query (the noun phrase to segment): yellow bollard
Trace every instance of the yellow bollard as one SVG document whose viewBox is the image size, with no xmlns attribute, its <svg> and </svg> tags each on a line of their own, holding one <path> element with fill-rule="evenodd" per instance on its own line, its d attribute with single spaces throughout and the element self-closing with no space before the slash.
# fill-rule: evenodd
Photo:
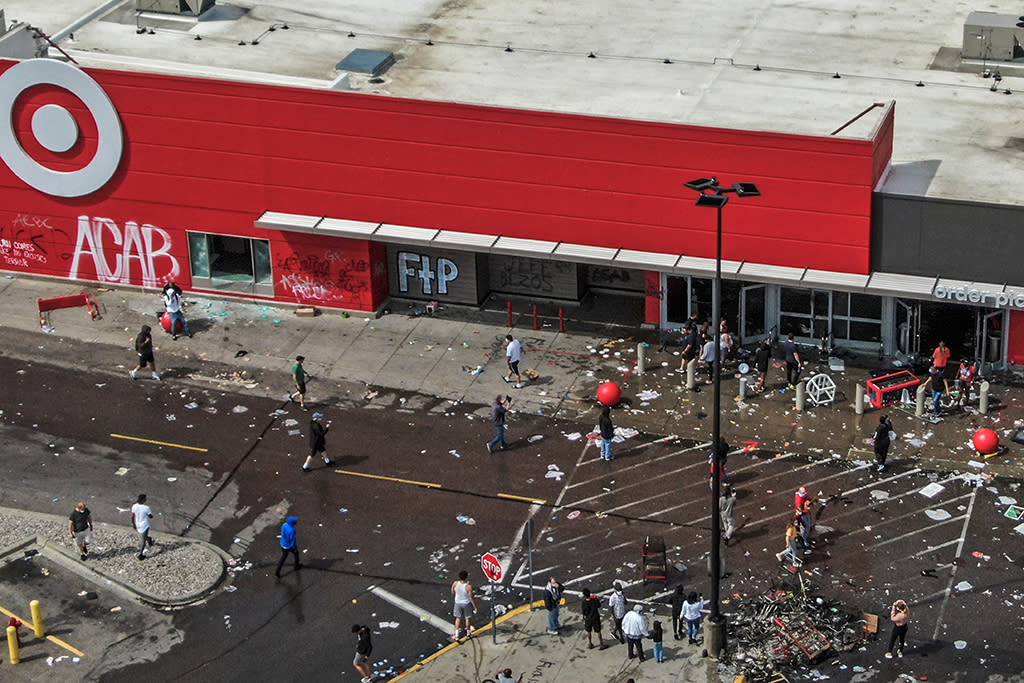
<svg viewBox="0 0 1024 683">
<path fill-rule="evenodd" d="M 35 637 L 41 639 L 45 637 L 45 631 L 39 600 L 32 600 L 30 603 L 30 609 L 32 618 Z"/>
<path fill-rule="evenodd" d="M 10 663 L 15 665 L 20 663 L 19 645 L 18 641 L 17 628 L 13 626 L 7 626 L 6 633 L 9 649 L 9 659 Z"/>
</svg>

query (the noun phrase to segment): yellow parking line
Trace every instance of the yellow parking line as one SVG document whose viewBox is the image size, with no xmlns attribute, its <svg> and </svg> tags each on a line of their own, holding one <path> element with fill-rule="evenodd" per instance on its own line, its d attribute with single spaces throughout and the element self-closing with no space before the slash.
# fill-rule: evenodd
<svg viewBox="0 0 1024 683">
<path fill-rule="evenodd" d="M 208 448 L 204 448 L 191 446 L 148 439 L 112 433 L 110 437 L 135 441 L 157 445 L 202 452 L 208 452 Z"/>
<path fill-rule="evenodd" d="M 62 640 L 52 635 L 47 635 L 46 639 L 66 649 L 79 657 L 83 657 L 86 655 L 81 651 Z M 0 606 L 0 612 L 19 621 L 28 628 L 34 630 L 34 624 L 29 620 L 27 620 Z"/>
<path fill-rule="evenodd" d="M 381 475 L 377 475 L 357 472 L 337 469 L 336 473 L 354 476 L 408 484 L 430 488 L 440 489 L 443 487 L 439 484 L 405 479 Z"/>
<path fill-rule="evenodd" d="M 85 655 L 83 652 L 72 646 L 60 639 L 56 637 L 51 635 L 47 635 L 46 639 L 66 649 L 76 655 L 80 657 L 84 657 Z"/>
<path fill-rule="evenodd" d="M 538 504 L 542 505 L 546 504 L 546 500 L 509 494 L 502 493 L 498 493 L 496 497 L 507 499 L 516 500 Z"/>
</svg>

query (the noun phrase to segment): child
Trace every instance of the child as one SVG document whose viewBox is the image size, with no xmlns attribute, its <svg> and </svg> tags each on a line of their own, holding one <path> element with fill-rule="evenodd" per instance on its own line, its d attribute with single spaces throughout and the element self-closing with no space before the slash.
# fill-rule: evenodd
<svg viewBox="0 0 1024 683">
<path fill-rule="evenodd" d="M 664 661 L 663 645 L 663 635 L 662 626 L 660 621 L 654 621 L 651 636 L 653 644 L 654 657 L 656 662 L 661 663 Z"/>
</svg>

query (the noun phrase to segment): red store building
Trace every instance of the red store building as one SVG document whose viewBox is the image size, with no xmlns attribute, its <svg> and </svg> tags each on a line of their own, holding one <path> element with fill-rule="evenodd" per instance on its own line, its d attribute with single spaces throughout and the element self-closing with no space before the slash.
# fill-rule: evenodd
<svg viewBox="0 0 1024 683">
<path fill-rule="evenodd" d="M 513 109 L 94 68 L 42 59 L 0 62 L 0 103 L 9 111 L 12 131 L 0 131 L 0 267 L 7 271 L 152 288 L 172 279 L 194 291 L 366 312 L 380 311 L 392 297 L 477 306 L 492 294 L 577 304 L 592 289 L 619 292 L 647 323 L 672 328 L 694 311 L 709 314 L 715 243 L 715 213 L 697 207 L 683 182 L 713 173 L 724 183 L 755 182 L 763 196 L 729 204 L 724 217 L 725 313 L 735 320 L 744 344 L 774 328 L 809 341 L 827 334 L 853 348 L 907 353 L 920 313 L 902 298 L 918 286 L 916 301 L 941 298 L 927 277 L 874 273 L 879 240 L 888 239 L 874 218 L 880 199 L 875 195 L 892 157 L 895 103 L 877 104 L 865 113 L 875 121 L 867 138 L 813 137 Z M 1004 333 L 995 360 L 1018 355 L 1024 343 Z M 1015 331 L 1021 314 L 992 308 Z"/>
</svg>

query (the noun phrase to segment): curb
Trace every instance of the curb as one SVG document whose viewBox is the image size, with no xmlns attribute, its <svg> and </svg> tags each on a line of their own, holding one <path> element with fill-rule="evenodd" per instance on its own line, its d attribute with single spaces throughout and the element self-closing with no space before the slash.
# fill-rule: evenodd
<svg viewBox="0 0 1024 683">
<path fill-rule="evenodd" d="M 227 562 L 233 559 L 230 555 L 215 545 L 200 540 L 159 532 L 152 532 L 152 538 L 186 542 L 219 559 L 221 569 L 218 578 L 212 583 L 183 596 L 173 597 L 154 595 L 136 587 L 116 576 L 99 569 L 96 565 L 84 565 L 74 554 L 51 539 L 39 536 L 30 537 L 0 550 L 0 560 L 4 560 L 20 551 L 35 547 L 40 553 L 57 562 L 63 567 L 87 579 L 112 585 L 145 603 L 158 607 L 170 609 L 183 607 L 200 601 L 212 594 L 228 581 Z M 67 521 L 57 515 L 0 507 L 0 513 L 14 516 L 39 518 L 52 520 L 61 526 Z M 106 524 L 107 527 L 129 530 L 126 526 Z"/>
</svg>

